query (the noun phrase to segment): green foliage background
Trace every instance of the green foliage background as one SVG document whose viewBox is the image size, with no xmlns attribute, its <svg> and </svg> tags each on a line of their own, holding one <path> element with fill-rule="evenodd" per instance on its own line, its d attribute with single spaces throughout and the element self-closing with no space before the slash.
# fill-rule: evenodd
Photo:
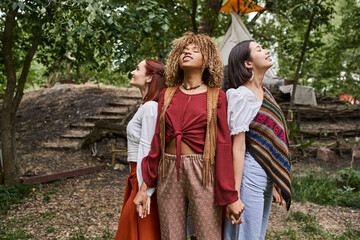
<svg viewBox="0 0 360 240">
<path fill-rule="evenodd" d="M 0 2 L 0 36 L 2 40 L 5 21 L 4 13 L 11 3 L 20 8 L 17 20 L 17 25 L 14 35 L 14 56 L 19 75 L 27 49 L 31 46 L 33 34 L 40 29 L 43 33 L 42 41 L 36 54 L 27 81 L 26 88 L 47 85 L 51 76 L 57 82 L 63 80 L 75 80 L 80 83 L 89 81 L 117 85 L 127 85 L 129 73 L 143 58 L 157 59 L 165 62 L 173 40 L 193 28 L 191 21 L 192 7 L 193 0 L 151 0 L 147 1 L 133 0 L 79 0 L 55 1 L 41 0 L 27 1 L 20 0 Z M 312 12 L 316 13 L 315 20 L 300 75 L 300 84 L 311 85 L 319 92 L 334 95 L 345 93 L 360 99 L 360 62 L 359 58 L 360 6 L 359 0 L 321 0 L 260 0 L 255 2 L 268 9 L 255 21 L 251 21 L 254 16 L 244 15 L 242 18 L 255 39 L 265 47 L 271 49 L 277 60 L 277 76 L 292 81 L 309 18 Z M 217 38 L 225 34 L 231 22 L 231 14 L 219 13 L 212 37 Z M 6 87 L 6 81 L 3 56 L 0 55 L 0 98 Z M 198 26 L 201 17 L 209 13 L 202 1 L 197 1 L 196 20 Z"/>
<path fill-rule="evenodd" d="M 316 92 L 334 96 L 345 93 L 354 97 L 360 100 L 360 62 L 359 57 L 360 33 L 360 1 L 356 0 L 333 1 L 327 0 L 320 1 L 316 0 L 289 0 L 285 1 L 260 1 L 269 6 L 268 11 L 253 25 L 249 29 L 255 39 L 266 47 L 272 49 L 277 58 L 277 72 L 278 76 L 286 80 L 293 80 L 298 59 L 311 13 L 316 12 L 313 27 L 310 33 L 310 37 L 305 56 L 299 77 L 299 83 L 303 85 L 309 85 L 315 88 Z"/>
</svg>

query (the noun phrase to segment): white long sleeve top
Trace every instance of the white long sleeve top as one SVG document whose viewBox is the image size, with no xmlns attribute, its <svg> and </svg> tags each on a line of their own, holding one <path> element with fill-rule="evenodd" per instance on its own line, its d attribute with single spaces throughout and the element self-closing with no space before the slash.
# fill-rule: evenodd
<svg viewBox="0 0 360 240">
<path fill-rule="evenodd" d="M 143 181 L 142 173 L 141 168 L 142 159 L 147 156 L 151 148 L 151 142 L 155 132 L 155 128 L 157 119 L 157 113 L 158 103 L 154 101 L 149 101 L 140 106 L 140 107 L 128 124 L 127 127 L 127 132 L 128 158 L 128 162 L 137 162 L 137 177 L 139 188 Z M 147 188 L 147 193 L 150 197 L 155 190 L 155 188 Z"/>
</svg>

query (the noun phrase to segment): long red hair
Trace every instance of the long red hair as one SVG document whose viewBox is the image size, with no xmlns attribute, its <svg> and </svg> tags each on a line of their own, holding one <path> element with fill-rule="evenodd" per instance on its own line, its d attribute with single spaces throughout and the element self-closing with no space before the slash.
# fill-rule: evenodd
<svg viewBox="0 0 360 240">
<path fill-rule="evenodd" d="M 158 101 L 159 96 L 161 91 L 166 87 L 165 83 L 166 79 L 165 74 L 165 67 L 163 63 L 161 62 L 149 59 L 145 59 L 145 64 L 146 74 L 147 76 L 151 75 L 152 76 L 152 80 L 149 84 L 148 91 L 144 99 L 142 104 L 143 104 L 149 101 Z"/>
</svg>

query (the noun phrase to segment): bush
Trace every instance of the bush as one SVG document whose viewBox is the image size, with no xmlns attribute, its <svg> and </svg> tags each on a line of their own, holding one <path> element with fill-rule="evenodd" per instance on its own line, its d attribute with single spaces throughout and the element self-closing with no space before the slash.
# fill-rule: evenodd
<svg viewBox="0 0 360 240">
<path fill-rule="evenodd" d="M 360 208 L 360 194 L 358 181 L 359 181 L 358 175 L 360 171 L 353 169 L 343 169 L 338 172 L 335 177 L 323 172 L 317 173 L 313 173 L 303 176 L 292 176 L 292 193 L 294 201 L 302 202 L 307 201 L 325 205 L 338 205 L 342 206 Z"/>
<path fill-rule="evenodd" d="M 20 184 L 12 186 L 10 186 L 0 185 L 0 214 L 5 215 L 12 205 L 21 203 L 23 202 L 25 197 L 29 196 L 30 194 L 36 186 L 36 185 L 27 184 L 23 183 L 25 184 Z"/>
<path fill-rule="evenodd" d="M 16 219 L 10 219 L 12 220 L 8 220 L 4 223 L 0 225 L 0 239 L 3 240 L 34 240 L 34 237 L 30 234 L 29 234 L 24 230 L 20 227 L 19 228 L 18 223 Z"/>
<path fill-rule="evenodd" d="M 353 188 L 354 191 L 359 191 L 360 189 L 360 171 L 353 168 L 346 168 L 344 169 L 339 171 L 336 178 L 338 187 L 346 186 L 347 187 Z"/>
<path fill-rule="evenodd" d="M 328 205 L 332 203 L 336 195 L 336 188 L 334 188 L 334 180 L 330 177 L 326 175 L 322 174 L 310 174 L 310 175 L 295 177 L 295 175 L 292 179 L 292 190 L 293 200 L 302 202 L 305 201 L 310 201 L 315 203 Z"/>
</svg>

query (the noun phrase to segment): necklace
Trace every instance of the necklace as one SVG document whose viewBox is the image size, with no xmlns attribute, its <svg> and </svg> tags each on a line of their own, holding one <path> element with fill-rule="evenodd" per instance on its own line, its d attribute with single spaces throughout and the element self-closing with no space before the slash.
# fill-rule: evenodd
<svg viewBox="0 0 360 240">
<path fill-rule="evenodd" d="M 187 86 L 183 83 L 182 85 L 185 90 L 190 90 L 195 89 L 199 87 L 204 83 L 202 81 L 201 84 L 197 85 L 193 87 L 189 87 Z"/>
</svg>

